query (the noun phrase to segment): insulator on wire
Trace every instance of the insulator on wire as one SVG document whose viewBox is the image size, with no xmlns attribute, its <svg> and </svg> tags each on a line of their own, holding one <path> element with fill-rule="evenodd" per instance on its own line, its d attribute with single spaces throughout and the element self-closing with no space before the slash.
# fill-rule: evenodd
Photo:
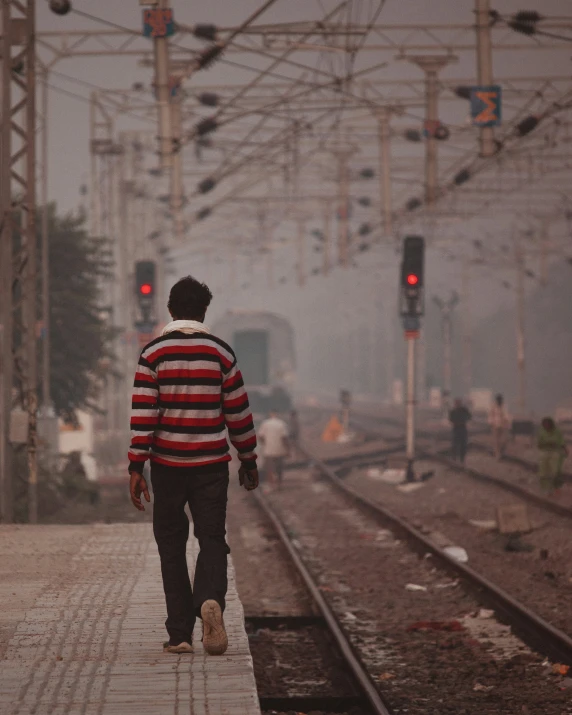
<svg viewBox="0 0 572 715">
<path fill-rule="evenodd" d="M 533 115 L 529 115 L 518 124 L 516 128 L 517 132 L 520 136 L 524 136 L 528 134 L 534 130 L 538 125 L 540 120 L 537 116 Z"/>
<path fill-rule="evenodd" d="M 409 200 L 406 204 L 406 210 L 409 211 L 413 211 L 420 207 L 422 203 L 420 199 L 416 197 L 414 197 Z"/>
<path fill-rule="evenodd" d="M 56 14 L 61 15 L 65 15 L 69 13 L 72 8 L 70 0 L 50 0 L 49 5 L 50 9 Z"/>
<path fill-rule="evenodd" d="M 437 140 L 444 141 L 449 139 L 450 135 L 450 130 L 445 124 L 441 124 L 435 129 L 434 136 Z"/>
<path fill-rule="evenodd" d="M 417 130 L 411 129 L 404 131 L 404 137 L 407 141 L 414 142 L 420 142 L 422 138 L 421 133 Z"/>
<path fill-rule="evenodd" d="M 471 172 L 467 169 L 462 169 L 454 177 L 453 181 L 455 185 L 459 186 L 467 182 L 471 177 Z"/>
<path fill-rule="evenodd" d="M 462 85 L 461 86 L 457 86 L 454 90 L 455 95 L 460 98 L 468 100 L 471 98 L 471 86 Z"/>
<path fill-rule="evenodd" d="M 214 107 L 218 106 L 219 102 L 219 97 L 216 93 L 204 92 L 198 95 L 198 100 L 201 104 L 205 106 Z"/>
<path fill-rule="evenodd" d="M 198 185 L 198 191 L 203 194 L 208 193 L 214 189 L 216 185 L 216 181 L 212 178 L 209 177 L 201 181 Z"/>
<path fill-rule="evenodd" d="M 204 207 L 197 212 L 196 217 L 199 221 L 203 220 L 207 218 L 211 215 L 212 211 L 213 210 L 209 207 Z"/>
<path fill-rule="evenodd" d="M 198 24 L 194 26 L 193 35 L 197 38 L 212 41 L 216 41 L 218 33 L 218 27 L 212 24 Z"/>
<path fill-rule="evenodd" d="M 537 25 L 543 18 L 537 11 L 520 11 L 513 15 L 507 23 L 511 29 L 522 34 L 529 36 L 536 34 L 537 30 Z"/>
<path fill-rule="evenodd" d="M 370 224 L 368 223 L 363 223 L 359 228 L 359 235 L 363 237 L 364 236 L 366 236 L 370 234 L 372 229 Z"/>
<path fill-rule="evenodd" d="M 219 58 L 223 51 L 223 49 L 220 45 L 214 44 L 201 52 L 196 59 L 199 69 L 206 69 L 210 67 Z"/>
<path fill-rule="evenodd" d="M 196 126 L 196 134 L 199 136 L 205 136 L 205 135 L 215 131 L 218 127 L 218 123 L 216 119 L 212 117 L 208 117 L 200 121 Z"/>
</svg>

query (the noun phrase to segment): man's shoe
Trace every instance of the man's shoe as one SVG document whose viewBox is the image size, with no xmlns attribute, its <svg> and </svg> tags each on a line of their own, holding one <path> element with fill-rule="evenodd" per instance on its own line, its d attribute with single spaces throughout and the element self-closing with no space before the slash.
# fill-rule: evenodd
<svg viewBox="0 0 572 715">
<path fill-rule="evenodd" d="M 180 654 L 191 654 L 194 652 L 193 647 L 190 643 L 184 641 L 177 645 L 173 645 L 168 641 L 163 644 L 163 653 Z"/>
<path fill-rule="evenodd" d="M 201 611 L 201 616 L 203 623 L 203 647 L 209 655 L 221 655 L 226 652 L 228 645 L 228 639 L 225 628 L 221 608 L 219 604 L 214 600 L 207 600 L 202 604 Z"/>
</svg>

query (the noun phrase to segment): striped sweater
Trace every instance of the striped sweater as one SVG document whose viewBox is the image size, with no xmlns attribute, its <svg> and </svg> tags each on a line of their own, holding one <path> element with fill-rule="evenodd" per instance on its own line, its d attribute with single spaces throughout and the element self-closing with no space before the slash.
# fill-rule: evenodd
<svg viewBox="0 0 572 715">
<path fill-rule="evenodd" d="M 168 466 L 212 470 L 230 461 L 229 447 L 226 437 L 226 429 L 242 463 L 248 468 L 256 468 L 256 437 L 247 395 L 235 355 L 230 347 L 217 337 L 203 333 L 187 333 L 175 331 L 155 339 L 144 348 L 139 359 L 134 386 L 131 423 L 132 436 L 129 454 L 129 470 L 141 472 L 149 456 L 152 462 Z"/>
</svg>

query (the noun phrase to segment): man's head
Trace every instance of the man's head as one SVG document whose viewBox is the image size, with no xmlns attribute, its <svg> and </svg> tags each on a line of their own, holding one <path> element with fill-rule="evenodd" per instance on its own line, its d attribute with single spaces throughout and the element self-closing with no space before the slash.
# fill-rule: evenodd
<svg viewBox="0 0 572 715">
<path fill-rule="evenodd" d="M 171 289 L 168 304 L 168 308 L 171 315 L 174 320 L 192 320 L 203 322 L 206 314 L 207 309 L 211 302 L 213 296 L 206 284 L 200 282 L 191 276 L 187 276 L 179 280 Z"/>
<path fill-rule="evenodd" d="M 498 406 L 502 406 L 504 401 L 502 394 L 497 394 L 495 398 L 496 403 Z"/>
</svg>

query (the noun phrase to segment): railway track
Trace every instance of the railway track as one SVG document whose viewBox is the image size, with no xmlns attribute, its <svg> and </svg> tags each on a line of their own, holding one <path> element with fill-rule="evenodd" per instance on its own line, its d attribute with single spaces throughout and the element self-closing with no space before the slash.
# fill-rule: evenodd
<svg viewBox="0 0 572 715">
<path fill-rule="evenodd" d="M 306 450 L 304 451 L 308 459 L 327 481 L 351 503 L 363 513 L 371 517 L 384 527 L 389 529 L 421 556 L 431 554 L 437 567 L 453 577 L 461 580 L 480 602 L 494 610 L 500 620 L 510 625 L 513 630 L 529 647 L 557 662 L 572 664 L 572 638 L 532 611 L 494 583 L 473 569 L 449 556 L 438 546 L 417 529 L 382 505 L 363 495 L 347 485 L 340 479 L 332 468 Z M 287 549 L 299 559 L 293 546 L 289 543 Z M 288 538 L 286 532 L 282 528 L 281 538 Z"/>
<path fill-rule="evenodd" d="M 507 480 L 467 466 L 449 458 L 446 451 L 440 451 L 431 450 L 421 446 L 418 450 L 418 456 L 428 461 L 434 461 L 480 482 L 492 485 L 517 496 L 524 501 L 551 513 L 561 516 L 568 519 L 572 519 L 572 508 L 551 500 L 522 486 Z M 388 418 L 373 418 L 367 415 L 368 425 L 364 427 L 362 420 L 367 418 L 360 416 L 354 417 L 353 425 L 370 436 L 380 438 L 380 434 L 371 430 L 371 421 L 388 424 L 397 427 L 403 427 L 401 422 Z M 505 457 L 505 461 L 522 466 L 530 472 L 536 472 L 536 465 L 516 457 L 512 458 Z M 449 435 L 444 436 L 439 433 L 418 430 L 418 436 L 427 440 L 440 440 L 449 439 Z M 402 442 L 389 450 L 378 450 L 376 455 L 379 459 L 392 452 L 404 451 L 406 445 Z M 352 458 L 344 460 L 346 465 L 352 464 Z M 479 447 L 488 450 L 484 444 Z M 366 462 L 362 459 L 362 465 Z"/>
<path fill-rule="evenodd" d="M 306 709 L 330 709 L 339 712 L 341 708 L 357 704 L 367 707 L 367 711 L 374 715 L 391 715 L 391 711 L 383 699 L 361 660 L 357 652 L 349 640 L 339 619 L 322 594 L 319 586 L 299 554 L 278 514 L 261 492 L 255 492 L 256 501 L 276 533 L 320 614 L 322 623 L 327 629 L 331 638 L 353 681 L 361 693 L 360 701 L 356 703 L 347 698 L 342 701 L 338 698 L 333 701 L 326 698 L 316 699 L 312 702 L 295 702 L 297 707 L 306 706 Z M 285 701 L 281 703 L 271 702 L 260 703 L 266 708 L 286 707 L 291 710 L 294 703 Z"/>
</svg>

